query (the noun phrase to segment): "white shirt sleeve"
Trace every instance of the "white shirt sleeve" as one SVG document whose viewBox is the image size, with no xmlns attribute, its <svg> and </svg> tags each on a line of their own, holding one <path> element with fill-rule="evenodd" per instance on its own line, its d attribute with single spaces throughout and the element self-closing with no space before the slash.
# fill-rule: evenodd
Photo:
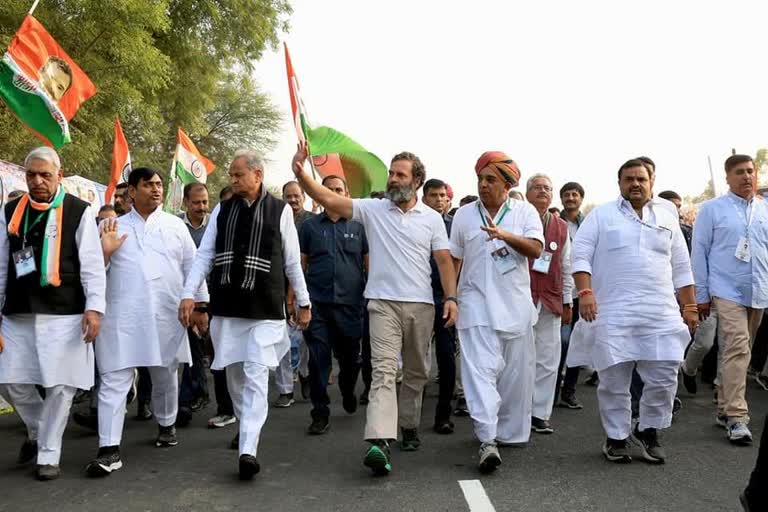
<svg viewBox="0 0 768 512">
<path fill-rule="evenodd" d="M 304 307 L 310 305 L 310 300 L 302 268 L 300 262 L 300 250 L 297 231 L 294 223 L 292 210 L 289 205 L 286 205 L 280 220 L 280 228 L 282 243 L 283 259 L 284 271 L 294 291 L 297 305 Z"/>
<path fill-rule="evenodd" d="M 676 223 L 672 230 L 671 258 L 671 262 L 673 285 L 676 290 L 694 284 L 694 280 L 691 266 L 691 262 L 684 236 L 680 227 L 679 223 Z"/>
<path fill-rule="evenodd" d="M 197 249 L 187 226 L 182 221 L 180 229 L 184 232 L 180 231 L 182 240 L 182 272 L 185 278 L 188 276 L 193 266 Z M 210 301 L 206 280 L 203 279 L 202 283 L 197 290 L 194 298 L 195 302 L 208 302 Z"/>
<path fill-rule="evenodd" d="M 523 237 L 540 241 L 543 248 L 545 241 L 542 221 L 537 211 L 531 204 L 525 202 L 525 206 L 523 220 Z"/>
<path fill-rule="evenodd" d="M 572 274 L 571 243 L 568 236 L 566 236 L 564 245 L 560 255 L 562 280 L 563 280 L 563 304 L 572 304 L 573 301 L 572 296 L 574 285 Z"/>
<path fill-rule="evenodd" d="M 439 214 L 431 215 L 430 216 L 433 220 L 431 223 L 432 230 L 431 247 L 431 251 L 448 250 L 450 247 L 446 229 L 445 222 Z"/>
<path fill-rule="evenodd" d="M 187 274 L 185 272 L 186 278 L 182 299 L 195 299 L 212 267 L 215 257 L 215 243 L 217 235 L 217 219 L 221 205 L 216 205 L 208 220 L 208 224 L 199 248 L 196 251 L 194 260 Z"/>
<path fill-rule="evenodd" d="M 591 274 L 594 261 L 595 251 L 599 237 L 599 212 L 593 211 L 584 220 L 579 228 L 573 241 L 572 254 L 572 273 L 583 272 Z"/>
<path fill-rule="evenodd" d="M 6 290 L 10 260 L 9 253 L 9 242 L 7 230 L 7 224 L 5 216 L 5 210 L 3 207 L 0 211 L 0 308 L 4 306 Z"/>
<path fill-rule="evenodd" d="M 353 199 L 353 216 L 352 220 L 359 222 L 365 226 L 368 219 L 368 215 L 370 210 L 373 205 L 372 202 L 378 200 L 374 199 Z"/>
<path fill-rule="evenodd" d="M 80 277 L 86 299 L 85 309 L 104 314 L 106 303 L 105 295 L 106 289 L 106 276 L 103 253 L 98 230 L 92 209 L 89 205 L 83 213 L 76 232 L 76 242 L 80 264 Z M 3 224 L 4 238 L 7 245 L 7 237 Z M 0 252 L 4 252 L 7 257 L 7 246 L 5 252 L 0 244 Z M 5 289 L 5 282 L 2 282 L 2 289 Z"/>
</svg>

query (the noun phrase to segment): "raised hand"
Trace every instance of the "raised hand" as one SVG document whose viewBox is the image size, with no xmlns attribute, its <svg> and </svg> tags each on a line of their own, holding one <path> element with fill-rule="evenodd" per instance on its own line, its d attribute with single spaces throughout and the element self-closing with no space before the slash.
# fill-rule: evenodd
<svg viewBox="0 0 768 512">
<path fill-rule="evenodd" d="M 121 237 L 118 237 L 118 224 L 116 219 L 106 219 L 101 226 L 101 241 L 102 249 L 104 254 L 105 262 L 108 262 L 110 258 L 123 244 L 129 235 L 124 233 Z"/>
</svg>

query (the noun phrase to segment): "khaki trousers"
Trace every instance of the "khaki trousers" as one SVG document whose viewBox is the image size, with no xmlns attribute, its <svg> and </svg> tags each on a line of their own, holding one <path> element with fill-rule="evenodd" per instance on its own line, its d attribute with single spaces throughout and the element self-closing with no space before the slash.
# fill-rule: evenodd
<svg viewBox="0 0 768 512">
<path fill-rule="evenodd" d="M 408 429 L 417 428 L 420 424 L 423 390 L 428 378 L 429 366 L 428 353 L 433 327 L 435 308 L 433 304 L 378 300 L 370 300 L 368 305 L 371 345 L 372 379 L 364 438 L 368 440 L 378 439 L 397 440 L 397 426 Z M 403 376 L 398 404 L 396 381 L 398 357 L 402 352 Z"/>
<path fill-rule="evenodd" d="M 729 423 L 748 420 L 748 407 L 745 397 L 747 370 L 750 362 L 752 344 L 762 318 L 763 310 L 750 308 L 729 300 L 713 297 L 712 301 L 718 312 L 718 337 L 720 345 L 720 368 L 718 396 L 718 414 L 728 416 Z"/>
</svg>

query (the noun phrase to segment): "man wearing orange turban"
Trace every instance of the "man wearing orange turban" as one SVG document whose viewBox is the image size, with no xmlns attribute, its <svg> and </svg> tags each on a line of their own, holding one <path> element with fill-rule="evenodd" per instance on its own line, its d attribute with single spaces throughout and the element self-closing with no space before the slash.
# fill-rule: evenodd
<svg viewBox="0 0 768 512">
<path fill-rule="evenodd" d="M 504 182 L 510 183 L 513 188 L 518 185 L 520 178 L 520 171 L 517 165 L 512 159 L 502 152 L 496 151 L 487 151 L 481 155 L 476 164 L 475 169 L 478 176 L 483 169 L 488 168 Z"/>
</svg>

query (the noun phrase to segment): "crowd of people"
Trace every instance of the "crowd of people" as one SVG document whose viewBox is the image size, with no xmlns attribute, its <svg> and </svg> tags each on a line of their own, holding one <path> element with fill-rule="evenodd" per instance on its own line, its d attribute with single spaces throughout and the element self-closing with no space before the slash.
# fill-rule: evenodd
<svg viewBox="0 0 768 512">
<path fill-rule="evenodd" d="M 768 206 L 757 193 L 755 162 L 747 155 L 733 155 L 724 162 L 729 192 L 703 204 L 692 227 L 680 216 L 681 196 L 671 191 L 653 193 L 656 167 L 649 157 L 632 158 L 618 168 L 618 198 L 582 215 L 585 188 L 573 181 L 559 189 L 562 211 L 553 206 L 554 184 L 547 174 L 535 173 L 524 180 L 514 159 L 497 150 L 483 153 L 476 163 L 477 196 L 467 196 L 454 209 L 452 187 L 438 179 L 429 179 L 419 157 L 406 151 L 392 157 L 386 189 L 365 199 L 351 199 L 344 176 L 328 175 L 320 183 L 304 170 L 307 148 L 300 144 L 292 164 L 295 180 L 284 184 L 281 201 L 266 190 L 264 159 L 247 148 L 233 154 L 228 185 L 210 214 L 208 187 L 196 182 L 184 187 L 184 214 L 163 212 L 163 181 L 152 168 L 135 168 L 109 204 L 96 214 L 88 204 L 64 192 L 59 154 L 46 146 L 31 151 L 24 163 L 29 192 L 9 200 L 0 213 L 0 294 L 3 298 L 0 349 L 0 391 L 27 427 L 18 463 L 36 462 L 39 480 L 59 477 L 62 437 L 77 393 L 90 392 L 90 409 L 74 414 L 76 423 L 98 431 L 98 452 L 85 471 L 91 477 L 105 476 L 123 467 L 120 449 L 127 404 L 136 399 L 138 418 L 158 422 L 157 447 L 177 446 L 177 426 L 185 426 L 209 399 L 206 365 L 212 370 L 217 413 L 207 424 L 215 429 L 239 423 L 231 448 L 238 450 L 239 477 L 247 481 L 260 471 L 257 445 L 268 414 L 269 373 L 275 371 L 276 407 L 292 407 L 295 382 L 312 405 L 306 434 L 323 435 L 331 426 L 328 387 L 336 378 L 347 414 L 366 406 L 364 465 L 378 476 L 392 472 L 390 450 L 419 451 L 422 402 L 434 355 L 440 385 L 432 429 L 441 435 L 454 433 L 453 416 L 470 415 L 479 446 L 477 469 L 488 474 L 503 464 L 499 448 L 528 442 L 532 433 L 553 434 L 552 408 L 581 409 L 575 390 L 581 368 L 591 368 L 605 439 L 602 450 L 607 461 L 663 463 L 668 459 L 659 432 L 669 427 L 677 407 L 678 375 L 689 394 L 698 392 L 697 376 L 708 354 L 716 353 L 716 418 L 730 444 L 752 444 L 745 389 L 754 361 L 751 349 L 768 300 Z M 758 462 L 741 502 L 748 511 L 766 508 L 766 444 L 762 442 Z M 752 377 L 768 390 L 768 361 Z M 309 198 L 319 212 L 304 210 Z M 362 374 L 363 393 L 355 394 Z"/>
</svg>

